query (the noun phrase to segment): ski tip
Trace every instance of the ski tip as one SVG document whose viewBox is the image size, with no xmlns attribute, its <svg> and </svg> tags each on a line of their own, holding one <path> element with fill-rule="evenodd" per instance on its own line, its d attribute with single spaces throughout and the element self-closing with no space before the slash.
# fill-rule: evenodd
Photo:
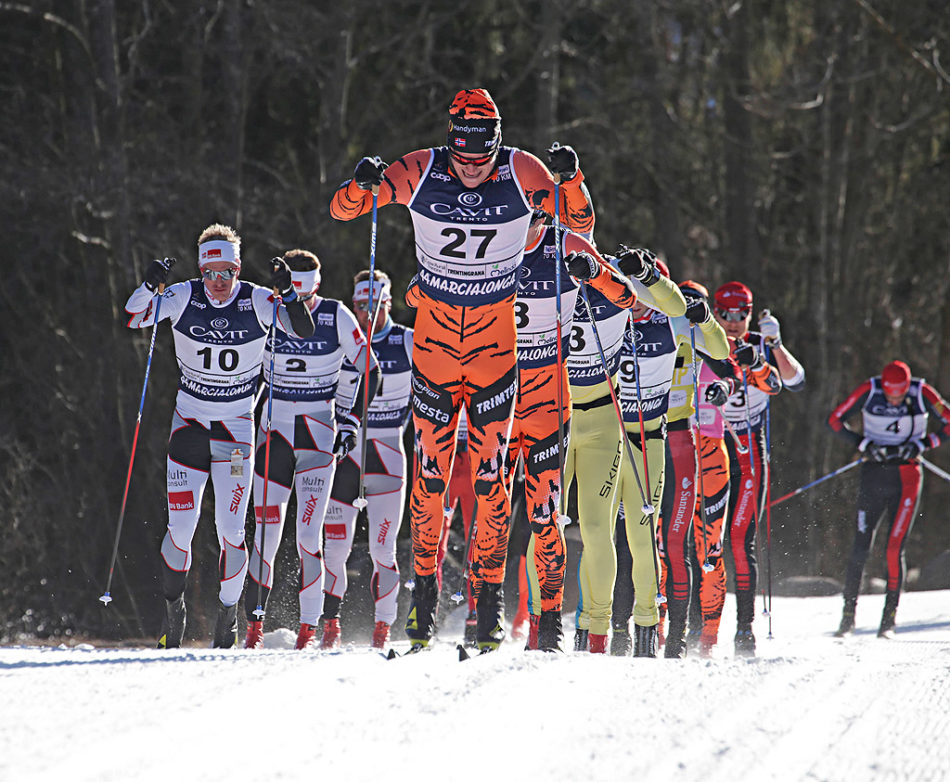
<svg viewBox="0 0 950 782">
<path fill-rule="evenodd" d="M 107 592 L 99 597 L 99 601 L 103 603 L 106 607 L 113 599 L 110 594 L 111 593 Z"/>
<path fill-rule="evenodd" d="M 458 644 L 457 647 L 458 652 L 459 662 L 462 662 L 470 659 L 470 656 L 468 652 L 462 644 Z"/>
<path fill-rule="evenodd" d="M 390 648 L 387 654 L 385 655 L 387 660 L 391 660 L 396 659 L 399 655 L 394 648 Z"/>
</svg>

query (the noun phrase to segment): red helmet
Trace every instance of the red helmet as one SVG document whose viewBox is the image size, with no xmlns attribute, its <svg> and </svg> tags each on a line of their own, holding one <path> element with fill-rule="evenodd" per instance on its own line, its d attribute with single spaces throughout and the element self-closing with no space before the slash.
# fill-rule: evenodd
<svg viewBox="0 0 950 782">
<path fill-rule="evenodd" d="M 685 280 L 679 283 L 679 288 L 683 291 L 689 291 L 708 299 L 709 295 L 708 289 L 703 285 L 692 280 Z"/>
<path fill-rule="evenodd" d="M 732 281 L 721 286 L 715 293 L 715 304 L 716 308 L 722 311 L 732 311 L 751 310 L 753 301 L 752 293 L 749 287 L 740 282 Z"/>
<path fill-rule="evenodd" d="M 885 366 L 881 374 L 881 383 L 885 393 L 889 396 L 900 396 L 906 394 L 909 389 L 911 380 L 911 372 L 909 366 L 900 360 L 892 362 Z"/>
<path fill-rule="evenodd" d="M 656 258 L 656 266 L 659 272 L 665 277 L 669 279 L 671 278 L 670 271 L 668 265 L 664 261 L 659 258 Z"/>
</svg>

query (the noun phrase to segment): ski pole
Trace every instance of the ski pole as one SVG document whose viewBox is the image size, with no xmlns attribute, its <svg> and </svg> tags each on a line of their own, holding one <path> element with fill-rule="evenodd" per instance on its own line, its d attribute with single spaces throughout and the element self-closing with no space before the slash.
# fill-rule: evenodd
<svg viewBox="0 0 950 782">
<path fill-rule="evenodd" d="M 765 497 L 766 507 L 765 511 L 766 517 L 766 554 L 767 576 L 768 602 L 764 607 L 764 614 L 769 617 L 768 628 L 768 638 L 772 639 L 772 621 L 771 617 L 772 597 L 771 533 L 771 508 L 770 504 L 771 494 L 771 449 L 770 426 L 770 396 L 766 399 L 765 422 L 766 444 L 764 459 L 763 477 L 766 487 Z M 765 344 L 766 362 L 770 361 L 770 353 L 769 342 Z M 768 313 L 768 309 L 763 312 Z"/>
<path fill-rule="evenodd" d="M 367 502 L 365 498 L 365 480 L 367 425 L 368 409 L 370 404 L 369 383 L 369 377 L 372 359 L 372 338 L 377 313 L 373 301 L 375 285 L 375 261 L 377 241 L 378 209 L 378 201 L 379 185 L 372 185 L 372 211 L 368 301 L 367 306 L 367 312 L 371 315 L 367 330 L 367 352 L 365 370 L 363 378 L 364 390 L 364 401 L 361 418 L 359 488 L 358 495 L 353 504 L 358 511 L 367 507 Z"/>
<path fill-rule="evenodd" d="M 263 478 L 264 482 L 261 512 L 261 526 L 259 554 L 257 605 L 252 614 L 260 621 L 264 621 L 265 611 L 263 604 L 263 571 L 267 517 L 267 497 L 268 491 L 272 421 L 273 394 L 276 347 L 276 324 L 280 299 L 278 290 L 274 287 L 273 292 L 274 305 L 272 312 L 272 320 L 269 337 L 270 348 L 269 376 L 266 382 L 268 387 L 267 400 L 265 447 L 264 472 Z"/>
<path fill-rule="evenodd" d="M 111 592 L 111 587 L 118 550 L 119 542 L 124 520 L 132 472 L 148 383 L 150 374 L 150 370 L 160 316 L 161 305 L 165 284 L 161 282 L 158 287 L 157 300 L 155 307 L 155 317 L 147 357 L 144 379 L 136 421 L 127 475 L 117 526 L 105 591 L 99 599 L 106 607 L 112 601 Z M 174 266 L 174 259 L 170 259 L 172 263 Z"/>
<path fill-rule="evenodd" d="M 654 507 L 647 500 L 638 472 L 624 423 L 622 411 L 615 391 L 594 315 L 588 299 L 585 282 L 581 284 L 579 290 L 589 318 L 600 358 L 604 371 L 610 396 L 620 427 L 621 438 L 642 500 L 641 512 L 650 520 L 651 537 L 655 547 L 656 533 L 653 518 Z M 656 599 L 657 603 L 667 602 L 660 589 L 658 566 L 655 555 L 653 559 L 656 588 Z"/>
<path fill-rule="evenodd" d="M 696 415 L 695 440 L 696 447 L 698 480 L 700 496 L 700 505 L 704 552 L 704 561 L 702 567 L 703 572 L 709 573 L 714 569 L 708 559 L 708 545 L 706 523 L 705 497 L 699 419 L 699 404 L 700 404 L 696 345 L 695 334 L 695 324 L 691 322 L 690 327 L 691 366 L 693 376 L 694 404 Z"/>
<path fill-rule="evenodd" d="M 839 475 L 856 466 L 863 461 L 863 456 L 793 491 L 786 494 L 770 503 L 773 507 L 821 483 Z M 942 476 L 950 480 L 950 475 L 945 474 Z M 925 466 L 931 466 L 922 459 L 921 459 Z"/>
<path fill-rule="evenodd" d="M 921 456 L 919 459 L 920 463 L 934 474 L 950 482 L 950 473 L 948 473 L 932 463 Z"/>
<path fill-rule="evenodd" d="M 640 373 L 638 357 L 636 330 L 632 317 L 627 320 L 631 338 L 634 368 L 635 389 L 640 430 L 641 448 L 643 460 L 644 476 L 647 496 L 650 496 L 650 481 L 647 457 L 646 438 L 642 407 L 642 397 L 640 381 Z M 650 504 L 650 518 L 656 509 Z"/>
<path fill-rule="evenodd" d="M 744 454 L 748 452 L 748 448 L 742 443 L 729 420 L 723 417 L 725 427 L 732 439 L 739 454 Z"/>
<path fill-rule="evenodd" d="M 564 468 L 565 459 L 564 448 L 564 410 L 562 320 L 562 256 L 560 214 L 560 174 L 554 174 L 555 212 L 553 218 L 555 234 L 555 289 L 557 356 L 557 394 L 558 416 L 558 446 L 559 494 L 558 511 L 559 519 L 565 516 L 562 527 L 570 522 L 565 513 Z M 560 145 L 555 141 L 551 149 L 557 149 Z"/>
</svg>

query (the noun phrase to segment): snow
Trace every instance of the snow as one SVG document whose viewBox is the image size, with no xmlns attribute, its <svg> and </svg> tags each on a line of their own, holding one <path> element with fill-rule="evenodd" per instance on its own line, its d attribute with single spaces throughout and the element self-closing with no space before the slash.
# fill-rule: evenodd
<svg viewBox="0 0 950 782">
<path fill-rule="evenodd" d="M 174 650 L 18 646 L 0 649 L 0 780 L 332 780 L 634 779 L 679 780 L 937 780 L 950 776 L 950 591 L 904 593 L 899 610 L 897 632 L 892 641 L 875 637 L 884 596 L 861 596 L 856 634 L 842 641 L 831 637 L 840 617 L 841 597 L 774 598 L 770 640 L 767 617 L 757 616 L 758 658 L 742 660 L 731 655 L 736 611 L 730 594 L 717 647 L 711 659 L 653 660 L 521 651 L 521 643 L 507 642 L 498 652 L 459 663 L 455 645 L 462 633 L 462 613 L 447 614 L 438 641 L 426 652 L 389 661 L 362 646 L 331 653 L 294 651 L 291 630 L 268 633 L 263 650 Z M 565 614 L 565 641 L 569 646 L 574 629 L 571 615 Z M 396 634 L 396 649 L 407 646 Z"/>
</svg>

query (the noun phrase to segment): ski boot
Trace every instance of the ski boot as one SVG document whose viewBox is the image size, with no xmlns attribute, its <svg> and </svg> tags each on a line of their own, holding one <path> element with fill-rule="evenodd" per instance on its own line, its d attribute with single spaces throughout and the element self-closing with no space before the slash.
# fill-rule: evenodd
<svg viewBox="0 0 950 782">
<path fill-rule="evenodd" d="M 496 584 L 483 581 L 476 601 L 477 624 L 476 629 L 476 644 L 481 654 L 495 651 L 504 640 L 506 635 L 504 621 L 504 601 L 502 584 Z"/>
<path fill-rule="evenodd" d="M 537 628 L 537 643 L 535 648 L 541 651 L 563 653 L 563 635 L 561 613 L 559 609 L 542 611 L 536 622 Z"/>
<path fill-rule="evenodd" d="M 655 658 L 657 654 L 657 640 L 658 636 L 657 625 L 649 626 L 642 626 L 634 624 L 634 642 L 633 657 Z"/>
<path fill-rule="evenodd" d="M 684 621 L 671 619 L 668 626 L 668 632 L 664 648 L 664 658 L 671 659 L 680 659 L 686 657 L 685 625 Z"/>
<path fill-rule="evenodd" d="M 530 614 L 529 619 L 528 636 L 525 647 L 525 651 L 539 650 L 539 632 L 540 618 L 538 615 Z"/>
<path fill-rule="evenodd" d="M 899 592 L 895 591 L 887 591 L 885 601 L 880 627 L 878 633 L 878 637 L 890 639 L 894 637 L 894 630 L 896 622 L 896 612 L 899 599 Z"/>
<path fill-rule="evenodd" d="M 853 632 L 855 625 L 856 599 L 845 598 L 840 625 L 834 635 L 834 637 L 841 638 Z"/>
<path fill-rule="evenodd" d="M 317 625 L 301 623 L 295 645 L 295 650 L 307 650 L 315 648 L 317 643 L 316 636 Z"/>
<path fill-rule="evenodd" d="M 156 646 L 161 649 L 180 648 L 185 628 L 187 614 L 183 595 L 179 595 L 175 600 L 166 600 L 165 613 L 163 617 L 161 635 Z"/>
<path fill-rule="evenodd" d="M 263 648 L 263 620 L 252 620 L 248 622 L 244 649 L 259 649 Z"/>
<path fill-rule="evenodd" d="M 574 644 L 573 648 L 575 652 L 583 652 L 587 651 L 588 645 L 589 630 L 586 629 L 576 628 L 574 638 Z"/>
<path fill-rule="evenodd" d="M 390 624 L 378 620 L 375 624 L 371 647 L 375 649 L 383 649 L 390 640 Z"/>
<path fill-rule="evenodd" d="M 468 613 L 465 622 L 463 644 L 467 648 L 476 648 L 477 624 L 477 613 L 473 610 Z"/>
<path fill-rule="evenodd" d="M 338 649 L 341 644 L 341 631 L 339 618 L 331 618 L 324 621 L 323 632 L 320 645 L 321 650 L 331 650 Z"/>
<path fill-rule="evenodd" d="M 433 634 L 438 601 L 438 586 L 435 573 L 427 575 L 415 575 L 411 600 L 405 630 L 411 642 L 411 648 L 417 650 L 427 646 Z"/>
<path fill-rule="evenodd" d="M 219 603 L 216 619 L 212 648 L 217 648 L 228 649 L 233 648 L 237 641 L 238 630 L 237 625 L 237 605 L 226 606 Z"/>
<path fill-rule="evenodd" d="M 633 645 L 633 641 L 628 627 L 613 627 L 610 645 L 610 652 L 611 656 L 617 656 L 630 657 Z"/>
<path fill-rule="evenodd" d="M 735 655 L 738 657 L 756 657 L 756 640 L 751 628 L 751 624 L 740 624 L 738 626 L 734 641 L 735 649 Z"/>
<path fill-rule="evenodd" d="M 607 634 L 598 634 L 590 632 L 588 634 L 588 651 L 592 654 L 606 654 L 607 646 Z"/>
</svg>

